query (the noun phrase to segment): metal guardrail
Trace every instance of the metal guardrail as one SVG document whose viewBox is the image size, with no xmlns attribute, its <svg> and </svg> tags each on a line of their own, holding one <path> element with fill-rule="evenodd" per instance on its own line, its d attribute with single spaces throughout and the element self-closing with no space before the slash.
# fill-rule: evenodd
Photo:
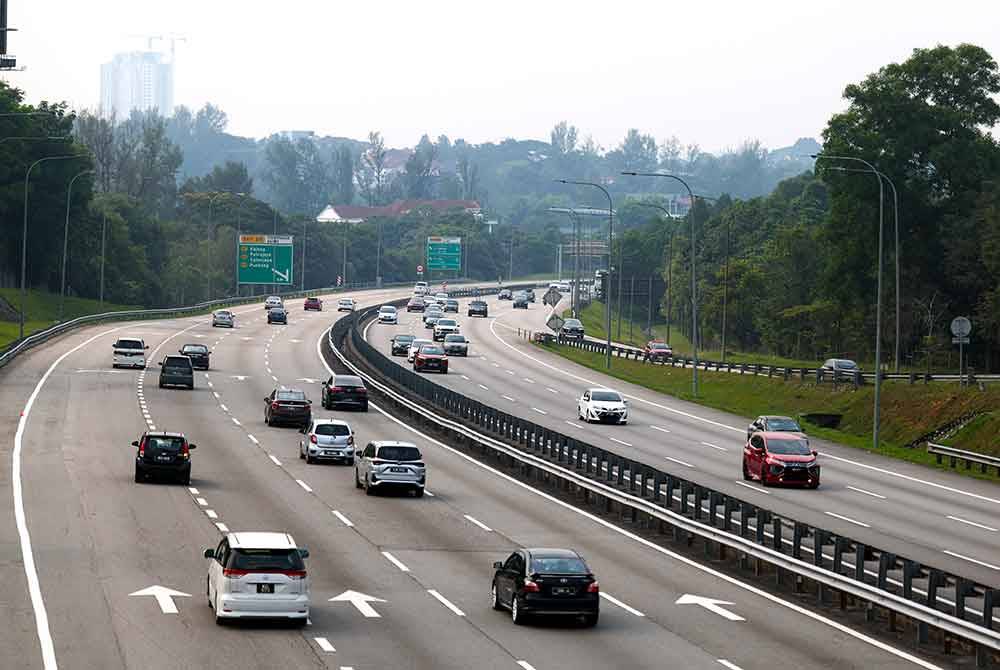
<svg viewBox="0 0 1000 670">
<path fill-rule="evenodd" d="M 955 468 L 959 460 L 964 461 L 966 470 L 970 470 L 973 464 L 979 464 L 982 473 L 987 473 L 990 467 L 996 468 L 998 476 L 1000 476 L 1000 458 L 943 445 L 931 443 L 927 443 L 927 452 L 936 455 L 937 464 L 942 464 L 944 457 L 949 457 L 950 467 Z"/>
<path fill-rule="evenodd" d="M 641 515 L 667 525 L 676 535 L 681 532 L 704 539 L 706 553 L 713 547 L 734 549 L 743 557 L 754 557 L 774 566 L 780 582 L 782 571 L 814 581 L 820 601 L 827 587 L 887 609 L 892 623 L 898 613 L 916 622 L 918 641 L 926 642 L 929 626 L 976 645 L 977 661 L 984 664 L 990 652 L 1000 651 L 1000 634 L 994 631 L 993 610 L 1000 605 L 1000 590 L 917 562 L 839 534 L 783 517 L 769 510 L 595 446 L 463 396 L 393 362 L 366 341 L 357 326 L 373 317 L 375 310 L 365 310 L 335 323 L 329 332 L 329 346 L 339 360 L 402 408 L 464 439 L 468 439 L 527 468 L 567 482 L 597 500 L 630 510 L 633 522 Z M 344 343 L 357 364 L 343 355 Z"/>
<path fill-rule="evenodd" d="M 726 363 L 698 358 L 698 369 L 743 375 L 766 376 L 770 378 L 780 378 L 784 380 L 813 381 L 818 384 L 827 382 L 852 384 L 856 388 L 875 381 L 875 372 L 861 372 L 849 373 L 818 368 L 777 366 L 755 363 Z M 694 359 L 679 356 L 675 356 L 665 361 L 644 361 L 644 350 L 637 347 L 613 343 L 611 347 L 613 356 L 653 364 L 689 368 L 694 365 Z M 905 381 L 911 384 L 934 382 L 960 382 L 959 374 L 897 373 L 882 372 L 881 377 L 883 381 Z M 579 340 L 559 336 L 556 341 L 560 344 L 604 355 L 607 343 L 590 337 Z M 964 375 L 965 383 L 970 384 L 1000 381 L 1000 374 L 974 374 L 969 372 Z"/>
</svg>

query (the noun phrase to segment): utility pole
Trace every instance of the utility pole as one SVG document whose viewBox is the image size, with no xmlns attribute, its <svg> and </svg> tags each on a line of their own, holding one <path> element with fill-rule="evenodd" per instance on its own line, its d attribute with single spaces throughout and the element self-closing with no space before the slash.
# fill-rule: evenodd
<svg viewBox="0 0 1000 670">
<path fill-rule="evenodd" d="M 722 362 L 726 363 L 726 345 L 727 323 L 728 291 L 729 283 L 728 276 L 729 272 L 730 246 L 731 216 L 727 216 L 726 227 L 726 245 L 724 271 L 723 303 L 722 326 Z"/>
<path fill-rule="evenodd" d="M 633 334 L 633 323 L 634 325 L 633 311 L 635 287 L 635 278 L 634 275 L 630 277 L 629 312 L 630 319 L 629 326 L 629 339 L 632 340 Z"/>
<path fill-rule="evenodd" d="M 107 220 L 106 211 L 104 211 L 102 217 L 101 250 L 100 280 L 99 303 L 101 307 L 103 307 L 104 299 L 105 266 L 106 234 L 106 228 Z"/>
</svg>

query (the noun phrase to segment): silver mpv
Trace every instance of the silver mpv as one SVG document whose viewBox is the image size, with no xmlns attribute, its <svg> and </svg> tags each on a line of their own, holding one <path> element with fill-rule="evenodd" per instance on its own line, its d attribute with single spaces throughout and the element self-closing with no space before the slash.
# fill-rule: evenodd
<svg viewBox="0 0 1000 670">
<path fill-rule="evenodd" d="M 426 479 L 426 468 L 420 451 L 414 444 L 395 441 L 370 441 L 357 458 L 355 468 L 355 483 L 357 488 L 364 488 L 367 495 L 372 495 L 378 490 L 393 488 L 411 489 L 418 498 L 423 496 Z"/>
</svg>

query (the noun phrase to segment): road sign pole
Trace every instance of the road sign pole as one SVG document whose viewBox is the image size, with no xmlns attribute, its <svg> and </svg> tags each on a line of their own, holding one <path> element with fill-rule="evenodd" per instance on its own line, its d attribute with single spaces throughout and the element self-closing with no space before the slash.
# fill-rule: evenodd
<svg viewBox="0 0 1000 670">
<path fill-rule="evenodd" d="M 964 349 L 964 345 L 962 340 L 960 340 L 959 345 L 959 380 L 960 388 L 963 388 L 965 386 L 964 379 L 964 363 L 963 359 Z"/>
</svg>

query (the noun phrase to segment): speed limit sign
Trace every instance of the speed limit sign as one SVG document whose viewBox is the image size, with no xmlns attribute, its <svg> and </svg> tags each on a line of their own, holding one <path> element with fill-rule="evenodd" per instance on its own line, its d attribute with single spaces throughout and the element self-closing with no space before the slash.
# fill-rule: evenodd
<svg viewBox="0 0 1000 670">
<path fill-rule="evenodd" d="M 422 274 L 424 270 L 424 269 L 423 265 L 418 265 L 417 268 L 417 273 Z"/>
</svg>

